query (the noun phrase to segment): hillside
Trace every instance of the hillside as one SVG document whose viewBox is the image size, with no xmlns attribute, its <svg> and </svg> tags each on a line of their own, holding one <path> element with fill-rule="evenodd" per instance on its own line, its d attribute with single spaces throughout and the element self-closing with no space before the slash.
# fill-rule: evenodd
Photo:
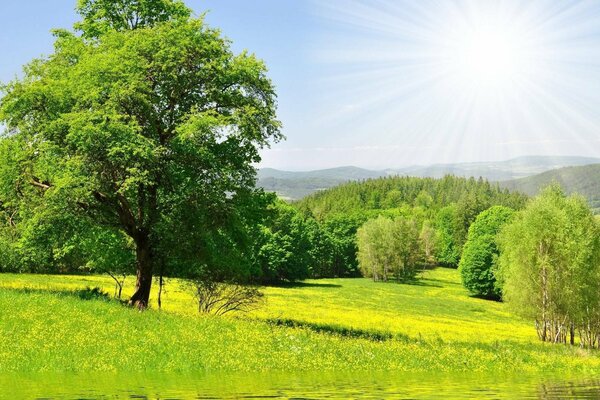
<svg viewBox="0 0 600 400">
<path fill-rule="evenodd" d="M 519 178 L 529 176 L 550 170 L 567 166 L 573 166 L 586 165 L 600 162 L 600 159 L 596 158 L 564 156 L 524 156 L 504 161 L 491 162 L 455 163 L 457 164 L 436 164 L 429 166 L 421 166 L 401 169 L 397 171 L 401 174 L 422 177 L 430 177 L 439 178 L 445 175 L 450 174 L 463 177 L 480 177 L 492 181 L 501 181 Z"/>
<path fill-rule="evenodd" d="M 586 198 L 596 213 L 600 213 L 600 164 L 581 166 L 567 167 L 549 171 L 536 175 L 510 181 L 501 182 L 500 185 L 510 190 L 517 190 L 525 193 L 529 195 L 534 195 L 538 193 L 540 189 L 554 182 L 559 183 L 564 190 L 569 194 L 574 193 L 580 194 Z"/>
<path fill-rule="evenodd" d="M 345 182 L 361 180 L 385 176 L 387 172 L 381 171 L 374 171 L 350 166 L 329 169 L 299 172 L 285 171 L 270 168 L 260 169 L 257 174 L 258 180 L 258 185 L 268 191 L 274 192 L 284 199 L 296 200 L 321 190 L 333 187 Z"/>
<path fill-rule="evenodd" d="M 181 280 L 170 279 L 163 299 L 164 311 L 151 310 L 141 313 L 108 299 L 81 300 L 76 291 L 91 285 L 112 291 L 112 282 L 107 276 L 88 276 L 0 275 L 0 308 L 5 312 L 0 320 L 0 374 L 10 371 L 55 373 L 60 371 L 83 372 L 105 371 L 129 373 L 133 371 L 222 371 L 363 371 L 367 370 L 424 371 L 595 371 L 600 365 L 600 356 L 573 347 L 547 346 L 537 341 L 533 325 L 511 315 L 505 304 L 470 297 L 460 283 L 459 272 L 452 269 L 439 268 L 424 272 L 419 284 L 376 283 L 366 279 L 337 279 L 310 281 L 291 287 L 264 287 L 266 302 L 251 315 L 236 318 L 203 316 L 196 312 L 192 294 Z M 130 278 L 126 293 L 132 293 L 134 280 Z"/>
<path fill-rule="evenodd" d="M 448 175 L 440 179 L 399 176 L 392 176 L 368 180 L 360 182 L 349 182 L 338 186 L 306 197 L 297 203 L 299 207 L 309 209 L 319 219 L 323 219 L 332 214 L 343 214 L 373 210 L 393 209 L 405 205 L 415 206 L 420 205 L 431 211 L 437 210 L 452 203 L 463 202 L 471 207 L 480 206 L 485 209 L 492 205 L 504 205 L 517 209 L 521 208 L 525 203 L 526 196 L 518 192 L 512 193 L 482 179 L 456 177 Z"/>
<path fill-rule="evenodd" d="M 282 198 L 296 200 L 321 190 L 333 187 L 345 182 L 396 175 L 407 176 L 440 178 L 449 174 L 461 177 L 482 177 L 491 181 L 505 181 L 530 176 L 561 167 L 586 165 L 600 162 L 598 158 L 561 156 L 524 156 L 505 161 L 444 164 L 436 164 L 425 166 L 414 166 L 381 170 L 371 170 L 354 167 L 342 167 L 329 169 L 309 171 L 285 171 L 269 168 L 259 169 L 258 174 L 258 185 L 269 191 L 275 192 Z"/>
</svg>

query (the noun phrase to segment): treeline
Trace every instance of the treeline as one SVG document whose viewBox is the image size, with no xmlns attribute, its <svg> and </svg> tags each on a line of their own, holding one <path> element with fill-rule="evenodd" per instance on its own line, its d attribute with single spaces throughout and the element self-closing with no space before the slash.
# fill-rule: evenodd
<svg viewBox="0 0 600 400">
<path fill-rule="evenodd" d="M 390 177 L 350 183 L 322 192 L 290 205 L 280 201 L 269 206 L 268 216 L 262 224 L 256 251 L 260 266 L 259 271 L 262 282 L 272 283 L 310 278 L 367 276 L 377 280 L 393 279 L 402 281 L 414 278 L 418 269 L 430 265 L 443 264 L 452 267 L 458 266 L 470 225 L 481 212 L 496 204 L 520 210 L 525 204 L 527 196 L 507 191 L 482 179 L 470 179 L 448 176 L 441 179 L 402 177 Z"/>
<path fill-rule="evenodd" d="M 322 227 L 334 226 L 338 229 L 328 229 L 329 236 L 337 242 L 337 253 L 344 255 L 346 271 L 337 269 L 338 276 L 350 276 L 359 270 L 363 275 L 379 280 L 395 279 L 413 276 L 418 268 L 431 264 L 440 264 L 451 267 L 458 267 L 470 225 L 481 212 L 495 205 L 518 209 L 525 205 L 528 196 L 502 189 L 482 179 L 447 176 L 441 179 L 405 177 L 396 176 L 349 183 L 308 197 L 294 204 L 302 213 L 315 218 Z M 391 258 L 398 257 L 397 249 L 409 247 L 415 250 L 411 256 L 391 262 Z M 404 233 L 394 232 L 404 226 Z"/>
<path fill-rule="evenodd" d="M 291 205 L 266 194 L 237 199 L 230 207 L 235 211 L 215 227 L 213 221 L 205 220 L 204 229 L 197 229 L 198 219 L 180 218 L 178 228 L 185 236 L 164 235 L 164 246 L 159 249 L 160 259 L 156 261 L 158 275 L 188 277 L 209 273 L 220 281 L 231 278 L 262 283 L 276 283 L 311 278 L 373 276 L 366 268 L 360 269 L 358 259 L 357 233 L 364 223 L 382 217 L 394 219 L 402 218 L 412 235 L 419 247 L 418 257 L 411 257 L 411 269 L 417 265 L 440 263 L 456 267 L 471 223 L 480 212 L 495 204 L 505 204 L 520 209 L 525 203 L 525 196 L 501 190 L 483 180 L 467 179 L 448 176 L 442 179 L 393 177 L 343 185 Z M 4 223 L 0 231 L 0 251 L 3 261 L 0 266 L 3 271 L 58 273 L 90 272 L 118 274 L 134 272 L 136 263 L 135 248 L 126 235 L 116 229 L 107 229 L 70 213 L 57 212 L 54 207 L 64 207 L 61 203 L 51 208 L 29 201 L 23 202 L 14 190 L 13 178 L 18 176 L 7 162 L 0 172 L 6 179 L 3 205 Z M 7 158 L 11 151 L 11 142 L 5 139 L 3 152 Z M 371 198 L 387 199 L 383 202 L 364 201 L 367 192 Z M 377 274 L 380 278 L 387 279 L 387 274 Z M 339 198 L 340 207 L 334 206 Z"/>
<path fill-rule="evenodd" d="M 588 348 L 600 347 L 600 219 L 594 216 L 591 208 L 584 198 L 577 195 L 567 197 L 557 184 L 548 187 L 538 196 L 532 199 L 520 210 L 500 205 L 492 206 L 479 214 L 469 228 L 466 242 L 460 254 L 459 270 L 464 285 L 473 296 L 505 301 L 515 313 L 534 322 L 539 339 L 546 342 L 575 344 L 578 336 L 580 346 Z M 379 231 L 372 234 L 379 244 L 404 241 L 417 241 L 416 233 L 405 230 L 394 239 L 388 234 L 387 238 Z M 359 254 L 373 250 L 359 240 Z M 388 260 L 381 259 L 377 261 L 380 270 Z M 368 222 L 361 230 L 371 230 L 372 222 Z M 396 256 L 402 255 L 403 248 L 393 250 Z M 414 249 L 412 255 L 418 257 L 419 249 Z M 447 218 L 442 208 L 441 221 Z M 390 226 L 395 223 L 389 220 L 385 224 Z M 395 262 L 402 266 L 407 263 Z"/>
<path fill-rule="evenodd" d="M 371 210 L 391 209 L 405 205 L 437 210 L 452 204 L 459 204 L 462 209 L 473 207 L 486 209 L 493 205 L 502 205 L 514 208 L 519 208 L 524 206 L 527 196 L 518 192 L 511 192 L 481 178 L 462 178 L 448 175 L 440 179 L 396 176 L 346 183 L 335 188 L 317 193 L 302 200 L 298 203 L 300 208 L 308 208 L 318 220 L 324 220 L 334 214 L 346 214 Z"/>
<path fill-rule="evenodd" d="M 314 215 L 321 225 L 352 215 L 356 222 L 363 221 L 356 229 L 356 265 L 363 276 L 379 280 L 392 280 L 404 281 L 414 279 L 420 267 L 439 264 L 459 268 L 463 284 L 473 296 L 506 301 L 516 314 L 534 321 L 539 338 L 543 341 L 558 343 L 578 343 L 583 347 L 600 347 L 600 222 L 582 196 L 565 196 L 559 185 L 551 185 L 532 200 L 519 193 L 510 193 L 482 180 L 465 179 L 449 176 L 439 180 L 402 177 L 385 178 L 347 184 L 312 196 L 298 203 L 297 207 L 308 215 Z"/>
</svg>

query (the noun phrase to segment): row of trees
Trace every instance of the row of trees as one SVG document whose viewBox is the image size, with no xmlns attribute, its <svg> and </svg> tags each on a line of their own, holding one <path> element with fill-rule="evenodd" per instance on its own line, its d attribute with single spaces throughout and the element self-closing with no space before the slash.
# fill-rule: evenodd
<svg viewBox="0 0 600 400">
<path fill-rule="evenodd" d="M 358 212 L 363 213 L 367 211 L 387 210 L 405 206 L 418 207 L 436 212 L 447 206 L 454 205 L 458 218 L 457 225 L 462 220 L 465 237 L 470 222 L 482 211 L 494 205 L 502 205 L 515 209 L 521 209 L 527 200 L 525 195 L 503 189 L 483 179 L 463 178 L 449 175 L 440 179 L 396 176 L 347 183 L 326 191 L 318 192 L 302 200 L 298 204 L 300 208 L 309 210 L 320 221 L 327 220 L 331 215 L 343 214 L 347 215 Z"/>
<path fill-rule="evenodd" d="M 411 268 L 414 272 L 424 263 L 435 263 L 455 268 L 459 265 L 470 226 L 481 212 L 495 205 L 518 209 L 523 207 L 527 197 L 518 193 L 511 193 L 482 179 L 468 179 L 446 175 L 443 179 L 403 177 L 390 177 L 350 183 L 310 196 L 297 204 L 298 208 L 315 216 L 322 224 L 326 224 L 333 218 L 351 215 L 360 217 L 354 220 L 368 222 L 357 237 L 357 246 L 348 246 L 348 253 L 358 254 L 349 265 L 360 265 L 361 272 L 367 276 L 385 280 L 388 275 L 384 270 L 397 268 L 402 263 L 395 263 L 396 267 L 377 266 L 377 259 L 389 259 L 393 248 L 404 245 L 403 241 L 411 242 L 416 236 L 419 247 L 418 254 L 410 260 Z M 379 216 L 395 219 L 410 220 L 419 234 L 400 239 L 398 234 L 383 234 L 381 230 L 391 230 Z M 376 245 L 378 241 L 386 242 Z M 378 218 L 378 222 L 370 221 Z"/>
<path fill-rule="evenodd" d="M 161 258 L 170 258 L 169 263 L 162 263 L 156 273 L 160 276 L 174 276 L 211 281 L 231 281 L 268 284 L 322 277 L 347 277 L 360 275 L 355 260 L 355 232 L 365 219 L 351 216 L 340 216 L 321 224 L 311 216 L 269 194 L 255 193 L 251 204 L 237 205 L 236 215 L 217 229 L 194 230 L 186 225 L 195 221 L 181 221 L 182 228 L 191 232 L 181 240 L 189 241 L 189 247 L 173 243 L 178 237 L 162 238 L 174 247 L 162 249 Z M 118 287 L 122 286 L 123 274 L 136 273 L 136 244 L 122 232 L 97 226 L 89 220 L 70 213 L 47 213 L 37 218 L 21 218 L 26 205 L 19 204 L 19 217 L 10 214 L 6 209 L 1 214 L 5 222 L 0 228 L 0 272 L 64 273 L 106 273 L 113 277 Z M 0 147 L 8 142 L 0 141 Z"/>
<path fill-rule="evenodd" d="M 413 279 L 419 268 L 429 262 L 458 266 L 464 285 L 472 295 L 506 301 L 517 314 L 534 320 L 540 340 L 561 343 L 574 343 L 578 335 L 580 345 L 587 347 L 600 347 L 600 224 L 583 197 L 565 195 L 557 184 L 546 189 L 537 197 L 526 202 L 520 196 L 508 197 L 518 201 L 506 202 L 486 208 L 489 203 L 478 201 L 476 191 L 463 193 L 457 202 L 438 207 L 432 205 L 432 197 L 422 191 L 415 197 L 416 203 L 401 205 L 393 209 L 364 209 L 356 211 L 364 222 L 356 231 L 357 259 L 361 275 L 384 281 L 393 279 L 403 281 Z M 318 195 L 323 198 L 336 195 L 337 189 Z M 368 181 L 369 186 L 377 185 L 378 181 Z M 353 190 L 359 188 L 359 184 L 351 184 Z M 460 178 L 446 178 L 446 182 L 454 180 Z M 416 183 L 416 179 L 402 181 Z M 430 207 L 422 207 L 423 202 Z"/>
<path fill-rule="evenodd" d="M 600 224 L 583 198 L 576 196 L 567 197 L 558 186 L 551 186 L 534 199 L 527 202 L 520 195 L 509 196 L 491 207 L 489 201 L 482 201 L 477 190 L 460 194 L 457 201 L 444 205 L 435 202 L 428 192 L 422 191 L 415 195 L 412 203 L 405 203 L 393 209 L 369 209 L 371 201 L 361 210 L 366 222 L 357 230 L 357 258 L 361 273 L 376 280 L 410 280 L 427 261 L 458 267 L 465 287 L 473 295 L 491 299 L 507 301 L 517 314 L 534 320 L 540 340 L 562 343 L 574 343 L 577 335 L 581 345 L 587 347 L 600 347 Z M 316 196 L 303 203 L 322 210 L 316 199 L 326 199 L 324 203 L 334 206 L 330 201 L 340 196 L 363 191 L 361 184 L 351 184 Z M 374 188 L 387 185 L 394 180 L 368 181 L 365 185 Z M 420 181 L 415 178 L 400 178 L 403 184 L 414 185 Z M 445 183 L 456 181 L 455 187 L 461 186 L 460 178 L 446 177 Z M 345 204 L 357 203 L 357 199 L 346 199 Z"/>
</svg>

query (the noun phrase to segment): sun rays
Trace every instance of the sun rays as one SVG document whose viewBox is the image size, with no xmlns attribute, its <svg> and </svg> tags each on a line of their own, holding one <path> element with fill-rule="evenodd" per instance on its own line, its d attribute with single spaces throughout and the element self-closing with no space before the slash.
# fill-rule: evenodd
<svg viewBox="0 0 600 400">
<path fill-rule="evenodd" d="M 315 13 L 327 28 L 314 52 L 316 62 L 324 70 L 319 99 L 322 105 L 317 124 L 327 130 L 345 132 L 335 137 L 336 143 L 358 148 L 365 145 L 396 148 L 376 155 L 379 165 L 498 159 L 527 154 L 567 154 L 600 155 L 599 135 L 600 113 L 590 105 L 600 102 L 600 15 L 600 5 L 591 3 L 519 2 L 514 1 L 496 2 L 465 1 L 451 2 L 402 2 L 382 1 L 339 1 L 315 3 Z M 345 163 L 367 164 L 368 156 L 357 151 Z"/>
</svg>

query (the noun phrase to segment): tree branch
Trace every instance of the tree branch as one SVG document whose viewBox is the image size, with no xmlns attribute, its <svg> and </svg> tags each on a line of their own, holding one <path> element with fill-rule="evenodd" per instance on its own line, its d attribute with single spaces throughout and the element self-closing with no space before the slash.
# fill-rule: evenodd
<svg viewBox="0 0 600 400">
<path fill-rule="evenodd" d="M 51 188 L 52 187 L 51 183 L 47 181 L 43 181 L 38 178 L 34 176 L 32 178 L 30 183 L 34 186 L 44 190 L 47 190 Z"/>
</svg>

